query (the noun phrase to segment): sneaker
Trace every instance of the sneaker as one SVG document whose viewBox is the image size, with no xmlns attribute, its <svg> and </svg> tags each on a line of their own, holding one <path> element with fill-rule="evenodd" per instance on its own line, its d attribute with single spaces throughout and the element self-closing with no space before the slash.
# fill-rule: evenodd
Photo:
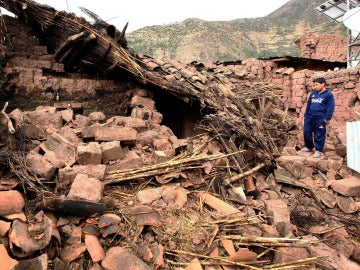
<svg viewBox="0 0 360 270">
<path fill-rule="evenodd" d="M 306 147 L 304 147 L 303 149 L 302 147 L 302 152 L 309 152 L 312 150 Z"/>
<path fill-rule="evenodd" d="M 313 156 L 314 158 L 318 158 L 322 155 L 321 154 L 319 151 L 315 151 L 315 152 Z"/>
</svg>

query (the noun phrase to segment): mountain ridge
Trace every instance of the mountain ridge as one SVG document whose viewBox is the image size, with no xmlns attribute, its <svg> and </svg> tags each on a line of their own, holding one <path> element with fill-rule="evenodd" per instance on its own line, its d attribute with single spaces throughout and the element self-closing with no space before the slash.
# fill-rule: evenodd
<svg viewBox="0 0 360 270">
<path fill-rule="evenodd" d="M 291 0 L 275 11 L 264 17 L 254 18 L 242 18 L 229 21 L 207 21 L 195 18 L 187 19 L 181 22 L 167 25 L 145 27 L 130 33 L 126 35 L 129 46 L 137 53 L 148 55 L 155 58 L 175 60 L 183 62 L 199 61 L 204 62 L 227 61 L 239 60 L 251 58 L 261 58 L 283 56 L 300 56 L 300 52 L 295 43 L 297 39 L 306 34 L 333 34 L 346 36 L 346 30 L 344 26 L 331 20 L 324 15 L 315 11 L 315 7 L 321 4 L 324 0 Z"/>
</svg>

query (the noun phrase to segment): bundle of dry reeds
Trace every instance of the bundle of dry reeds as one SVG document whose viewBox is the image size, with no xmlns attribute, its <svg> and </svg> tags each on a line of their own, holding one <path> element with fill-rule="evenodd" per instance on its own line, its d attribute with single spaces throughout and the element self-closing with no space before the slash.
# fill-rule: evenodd
<svg viewBox="0 0 360 270">
<path fill-rule="evenodd" d="M 276 109 L 276 103 L 279 99 L 280 95 L 280 88 L 276 86 L 263 83 L 254 83 L 250 84 L 241 84 L 237 85 L 237 91 L 227 97 L 218 98 L 211 101 L 215 106 L 216 112 L 205 116 L 199 127 L 215 135 L 223 137 L 223 141 L 231 142 L 235 148 L 230 149 L 233 151 L 240 149 L 248 150 L 251 155 L 250 159 L 256 157 L 261 161 L 268 160 L 272 160 L 279 155 L 279 147 L 284 146 L 287 140 L 288 132 L 295 123 L 286 113 Z M 217 93 L 213 90 L 213 96 Z"/>
</svg>

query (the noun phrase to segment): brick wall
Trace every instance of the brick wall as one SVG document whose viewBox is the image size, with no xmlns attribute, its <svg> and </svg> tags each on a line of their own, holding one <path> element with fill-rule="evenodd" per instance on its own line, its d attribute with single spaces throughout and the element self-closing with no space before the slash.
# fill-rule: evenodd
<svg viewBox="0 0 360 270">
<path fill-rule="evenodd" d="M 52 54 L 47 53 L 47 47 L 41 45 L 38 39 L 34 37 L 30 28 L 25 25 L 18 19 L 7 16 L 3 16 L 5 23 L 2 27 L 1 32 L 3 36 L 1 48 L 2 67 L 0 80 L 1 88 L 0 94 L 1 100 L 6 101 L 7 96 L 11 96 L 11 100 L 9 103 L 9 110 L 13 109 L 13 105 L 18 105 L 24 110 L 32 109 L 40 105 L 53 105 L 54 101 L 69 101 L 75 99 L 79 102 L 84 102 L 84 104 L 90 100 L 96 101 L 97 95 L 107 93 L 109 96 L 116 89 L 130 88 L 120 82 L 117 83 L 111 80 L 100 79 L 95 76 L 90 77 L 85 74 L 77 73 L 69 73 L 64 70 L 64 65 L 60 63 L 55 62 Z M 116 104 L 120 101 L 114 96 L 110 96 L 107 101 Z M 105 106 L 104 110 L 114 108 L 111 103 Z M 93 102 L 90 106 L 96 111 L 97 102 Z"/>
<path fill-rule="evenodd" d="M 330 61 L 346 61 L 347 57 L 347 39 L 345 36 L 341 36 L 328 34 L 315 34 L 309 34 L 303 36 L 295 42 L 301 52 L 301 56 L 312 59 L 318 59 Z"/>
<path fill-rule="evenodd" d="M 96 106 L 102 110 L 118 108 L 122 97 L 115 94 L 130 87 L 129 82 L 117 82 L 89 77 L 83 74 L 70 74 L 65 71 L 63 65 L 53 61 L 52 55 L 48 54 L 45 46 L 41 46 L 38 39 L 34 38 L 29 28 L 16 19 L 4 15 L 7 31 L 1 55 L 6 58 L 6 66 L 2 68 L 1 84 L 4 92 L 15 93 L 21 96 L 31 94 L 32 99 L 25 98 L 24 109 L 28 103 L 43 105 L 54 102 L 58 93 L 61 101 L 66 100 L 88 101 L 92 99 L 92 109 L 96 110 Z M 336 105 L 333 124 L 341 126 L 347 121 L 353 121 L 359 118 L 360 108 L 360 67 L 335 71 L 318 72 L 310 69 L 303 69 L 299 70 L 291 65 L 291 60 L 288 67 L 271 60 L 245 59 L 242 63 L 227 67 L 235 70 L 240 73 L 252 74 L 262 80 L 271 82 L 283 88 L 283 94 L 282 103 L 278 105 L 283 109 L 287 109 L 301 121 L 303 115 L 308 94 L 312 88 L 312 81 L 315 76 L 321 75 L 327 79 L 329 88 L 335 93 Z M 297 42 L 305 55 L 311 46 L 311 57 L 319 56 L 320 52 L 331 51 L 333 56 L 342 55 L 339 48 L 346 49 L 342 39 L 335 39 L 330 35 L 322 35 L 320 39 L 312 35 L 306 35 Z M 329 42 L 329 47 L 324 45 Z M 122 87 L 121 91 L 116 90 Z"/>
<path fill-rule="evenodd" d="M 327 87 L 331 89 L 335 97 L 335 110 L 333 118 L 331 122 L 331 127 L 329 135 L 332 140 L 340 139 L 343 144 L 346 144 L 346 122 L 351 122 L 360 119 L 360 64 L 355 68 L 342 69 L 338 70 L 316 71 L 307 69 L 297 70 L 291 67 L 278 67 L 276 62 L 253 59 L 248 59 L 240 65 L 232 67 L 238 70 L 252 74 L 261 79 L 275 84 L 283 88 L 283 93 L 282 102 L 278 104 L 281 109 L 288 109 L 288 113 L 297 118 L 300 130 L 303 123 L 303 117 L 306 106 L 307 98 L 313 87 L 313 78 L 320 76 L 325 77 L 327 81 Z M 302 132 L 297 133 L 300 141 L 302 138 Z"/>
<path fill-rule="evenodd" d="M 259 78 L 273 83 L 280 86 L 284 89 L 283 94 L 283 108 L 287 108 L 295 112 L 297 117 L 302 118 L 305 108 L 307 97 L 313 86 L 313 78 L 320 76 L 327 78 L 327 87 L 331 89 L 335 95 L 336 103 L 334 118 L 334 125 L 338 122 L 342 123 L 346 121 L 354 121 L 360 117 L 357 113 L 360 113 L 360 67 L 344 69 L 334 71 L 330 70 L 325 72 L 323 71 L 320 72 L 312 70 L 296 70 L 292 67 L 278 68 L 275 62 L 253 59 L 248 59 L 240 66 L 236 66 L 237 69 L 243 69 Z"/>
</svg>

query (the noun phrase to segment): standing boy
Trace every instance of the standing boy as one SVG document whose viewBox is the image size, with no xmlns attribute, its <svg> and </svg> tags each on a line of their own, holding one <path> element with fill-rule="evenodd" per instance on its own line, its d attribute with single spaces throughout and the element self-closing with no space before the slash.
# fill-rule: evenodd
<svg viewBox="0 0 360 270">
<path fill-rule="evenodd" d="M 307 152 L 314 151 L 314 157 L 316 158 L 320 157 L 322 152 L 323 152 L 326 138 L 326 127 L 329 123 L 333 115 L 335 106 L 335 102 L 333 93 L 329 89 L 325 87 L 326 81 L 324 77 L 320 77 L 313 80 L 315 88 L 316 89 L 312 91 L 308 99 L 307 104 L 306 110 L 304 116 L 304 138 L 305 146 L 301 151 Z"/>
</svg>

